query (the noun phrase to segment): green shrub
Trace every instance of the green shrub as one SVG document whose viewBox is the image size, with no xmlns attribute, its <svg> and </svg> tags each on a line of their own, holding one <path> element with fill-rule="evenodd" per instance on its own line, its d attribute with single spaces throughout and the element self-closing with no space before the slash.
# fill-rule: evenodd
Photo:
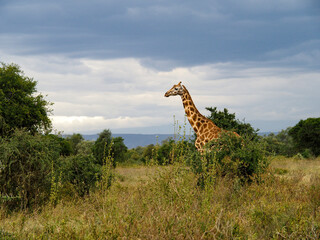
<svg viewBox="0 0 320 240">
<path fill-rule="evenodd" d="M 59 168 L 57 174 L 61 174 L 61 180 L 64 187 L 72 185 L 72 189 L 68 190 L 74 190 L 79 196 L 83 196 L 89 192 L 101 175 L 101 166 L 95 163 L 95 157 L 91 154 L 80 154 L 66 157 L 60 159 Z"/>
<path fill-rule="evenodd" d="M 140 146 L 137 147 L 129 150 L 128 150 L 126 154 L 126 159 L 125 164 L 132 165 L 143 165 L 146 161 L 143 157 L 144 148 Z"/>
<path fill-rule="evenodd" d="M 172 163 L 174 159 L 174 152 L 173 152 L 175 141 L 171 138 L 168 139 L 163 141 L 161 145 L 157 150 L 157 163 L 160 165 L 166 165 Z"/>
<path fill-rule="evenodd" d="M 289 132 L 291 128 L 290 127 L 286 129 L 281 131 L 277 134 L 271 133 L 267 136 L 261 137 L 260 141 L 265 145 L 266 153 L 267 154 L 272 156 L 277 155 L 287 156 L 290 157 L 296 154 L 297 153 L 295 149 L 294 148 L 293 140 L 291 136 L 287 133 Z"/>
<path fill-rule="evenodd" d="M 313 152 L 312 150 L 308 149 L 304 149 L 302 153 L 301 154 L 304 158 L 309 159 L 314 157 Z"/>
<path fill-rule="evenodd" d="M 264 172 L 269 164 L 269 162 L 265 156 L 262 144 L 256 141 L 251 141 L 247 138 L 241 138 L 229 132 L 222 132 L 220 138 L 212 141 L 206 146 L 206 149 L 203 155 L 196 153 L 192 153 L 188 161 L 194 171 L 199 177 L 199 184 L 201 185 L 205 184 L 205 180 L 217 176 L 227 176 L 238 179 L 242 182 L 247 182 L 252 180 L 253 178 L 258 177 Z"/>
<path fill-rule="evenodd" d="M 28 132 L 21 130 L 15 130 L 10 138 L 0 138 L 0 196 L 10 196 L 11 200 L 5 202 L 5 205 L 12 209 L 20 207 L 22 209 L 28 208 L 37 204 L 41 204 L 49 198 L 50 192 L 52 163 L 56 163 L 60 152 L 59 144 L 49 137 L 38 134 L 33 135 Z"/>
<path fill-rule="evenodd" d="M 297 124 L 289 130 L 289 134 L 293 139 L 296 149 L 300 152 L 305 151 L 303 150 L 308 149 L 316 156 L 320 155 L 320 118 L 307 118 L 309 119 L 299 121 L 299 123 Z"/>
<path fill-rule="evenodd" d="M 148 146 L 144 147 L 144 149 L 142 155 L 141 161 L 145 163 L 145 164 L 151 161 L 151 160 L 154 156 L 154 152 L 156 151 L 156 146 L 153 144 L 149 144 Z"/>
<path fill-rule="evenodd" d="M 86 141 L 84 140 L 82 141 L 76 145 L 76 150 L 77 154 L 92 154 L 92 150 L 94 143 L 93 141 Z"/>
<path fill-rule="evenodd" d="M 124 162 L 127 150 L 127 148 L 124 143 L 124 139 L 121 137 L 112 138 L 112 134 L 110 130 L 103 130 L 99 135 L 98 139 L 95 142 L 93 146 L 93 153 L 96 159 L 96 163 L 103 165 L 106 157 L 107 157 L 107 153 L 106 149 L 107 149 L 111 146 L 112 146 L 111 151 L 112 156 L 114 157 L 114 161 L 113 162 L 115 168 L 117 162 Z"/>
<path fill-rule="evenodd" d="M 78 134 L 73 133 L 75 134 L 66 137 L 66 139 L 70 144 L 71 150 L 72 148 L 72 152 L 74 155 L 78 154 L 78 150 L 79 146 L 78 146 L 82 141 L 83 143 L 84 139 L 82 135 L 78 133 Z"/>
<path fill-rule="evenodd" d="M 71 155 L 72 151 L 71 145 L 69 141 L 68 141 L 64 138 L 58 135 L 50 134 L 48 134 L 47 137 L 52 138 L 52 140 L 59 144 L 60 146 L 60 155 L 67 156 Z"/>
</svg>

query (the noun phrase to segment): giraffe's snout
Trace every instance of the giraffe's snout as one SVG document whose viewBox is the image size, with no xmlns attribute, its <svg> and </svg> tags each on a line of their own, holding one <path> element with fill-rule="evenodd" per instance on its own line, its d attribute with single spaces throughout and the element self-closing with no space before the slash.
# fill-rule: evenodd
<svg viewBox="0 0 320 240">
<path fill-rule="evenodd" d="M 170 95 L 169 92 L 166 92 L 164 96 L 167 97 L 171 96 Z"/>
</svg>

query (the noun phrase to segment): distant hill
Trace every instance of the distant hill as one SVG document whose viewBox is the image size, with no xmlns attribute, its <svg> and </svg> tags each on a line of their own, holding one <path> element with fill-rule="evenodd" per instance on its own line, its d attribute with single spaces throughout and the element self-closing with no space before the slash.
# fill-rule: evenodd
<svg viewBox="0 0 320 240">
<path fill-rule="evenodd" d="M 134 148 L 138 146 L 146 146 L 150 144 L 154 144 L 154 145 L 158 143 L 160 144 L 165 140 L 169 138 L 174 138 L 174 134 L 112 134 L 113 137 L 121 137 L 124 139 L 124 143 L 129 149 Z M 98 138 L 98 134 L 94 134 L 92 135 L 83 135 L 84 139 L 87 140 L 94 141 Z"/>
<path fill-rule="evenodd" d="M 154 145 L 158 143 L 161 144 L 163 140 L 165 140 L 169 138 L 174 138 L 174 134 L 112 134 L 113 137 L 122 137 L 124 140 L 125 145 L 130 149 L 132 148 L 136 148 L 138 146 L 146 146 L 150 144 L 154 144 Z M 87 140 L 94 141 L 98 138 L 98 134 L 94 134 L 92 135 L 83 135 L 84 139 Z M 259 132 L 258 134 L 261 136 L 270 134 L 272 132 Z M 277 134 L 277 132 L 274 133 Z"/>
</svg>

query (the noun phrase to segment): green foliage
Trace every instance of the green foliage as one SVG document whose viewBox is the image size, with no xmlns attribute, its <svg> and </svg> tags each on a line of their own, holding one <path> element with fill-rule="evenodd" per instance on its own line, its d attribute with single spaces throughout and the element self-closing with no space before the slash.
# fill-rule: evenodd
<svg viewBox="0 0 320 240">
<path fill-rule="evenodd" d="M 163 165 L 172 164 L 175 162 L 180 162 L 184 161 L 184 157 L 191 152 L 197 151 L 196 150 L 193 144 L 189 141 L 182 139 L 178 141 L 176 141 L 171 138 L 170 138 L 166 140 L 162 142 L 162 143 L 157 150 L 157 160 L 158 164 Z"/>
<path fill-rule="evenodd" d="M 297 153 L 296 152 L 295 148 L 294 150 L 293 140 L 291 136 L 288 133 L 291 128 L 286 128 L 288 129 L 280 131 L 278 134 L 271 133 L 267 136 L 262 137 L 260 140 L 265 146 L 266 150 L 267 155 L 273 155 L 292 156 Z"/>
<path fill-rule="evenodd" d="M 207 107 L 206 109 L 210 112 L 210 116 L 206 117 L 208 118 L 214 122 L 219 128 L 221 128 L 225 130 L 237 132 L 239 135 L 244 136 L 248 136 L 252 138 L 256 138 L 258 136 L 257 133 L 260 129 L 255 129 L 248 123 L 242 122 L 235 117 L 235 113 L 229 113 L 228 109 L 224 108 L 224 110 L 223 111 L 219 111 L 218 112 L 217 107 L 211 108 L 213 107 Z"/>
<path fill-rule="evenodd" d="M 112 153 L 113 145 L 113 140 L 111 140 L 111 142 L 109 145 L 107 151 L 106 149 L 106 154 L 107 154 L 104 160 L 104 163 L 102 167 L 102 172 L 101 179 L 98 183 L 97 186 L 101 188 L 99 189 L 103 192 L 109 189 L 111 186 L 114 179 L 114 165 L 115 167 L 114 158 Z"/>
<path fill-rule="evenodd" d="M 72 151 L 72 153 L 76 155 L 77 153 L 78 155 L 78 146 L 83 140 L 84 142 L 84 139 L 82 135 L 78 133 L 79 134 L 74 134 L 70 136 L 69 135 L 66 139 L 70 144 Z"/>
<path fill-rule="evenodd" d="M 152 159 L 154 154 L 155 148 L 156 147 L 152 144 L 148 144 L 150 145 L 146 146 L 143 152 L 143 156 L 142 160 L 145 164 L 146 163 Z"/>
<path fill-rule="evenodd" d="M 241 138 L 229 133 L 222 133 L 220 138 L 216 140 L 212 148 L 211 155 L 214 153 L 215 160 L 222 174 L 227 174 L 229 173 L 228 169 L 234 169 L 233 173 L 239 178 L 244 181 L 248 181 L 253 177 L 258 176 L 265 171 L 269 164 L 269 162 L 266 158 L 264 154 L 265 152 L 263 148 L 263 145 L 258 142 L 252 140 L 248 138 Z"/>
<path fill-rule="evenodd" d="M 160 165 L 166 165 L 174 162 L 174 155 L 173 148 L 174 150 L 175 141 L 171 138 L 168 139 L 163 141 L 160 147 L 158 148 L 157 153 L 157 163 Z"/>
<path fill-rule="evenodd" d="M 213 179 L 218 176 L 226 176 L 238 179 L 242 182 L 246 182 L 250 181 L 254 178 L 258 178 L 267 169 L 269 162 L 265 156 L 262 144 L 256 141 L 253 141 L 248 138 L 242 138 L 228 132 L 223 132 L 219 138 L 208 143 L 205 153 L 202 156 L 197 153 L 191 154 L 193 160 L 189 161 L 193 170 L 199 177 L 199 184 L 203 185 L 208 180 Z"/>
<path fill-rule="evenodd" d="M 125 159 L 125 155 L 127 151 L 127 147 L 125 146 L 123 138 L 119 137 L 115 138 L 112 138 L 112 134 L 110 130 L 103 130 L 99 135 L 98 139 L 95 142 L 93 148 L 93 153 L 95 157 L 98 164 L 103 165 L 106 157 L 107 157 L 107 150 L 111 143 L 112 141 L 113 143 L 111 153 L 114 158 L 114 167 L 117 162 L 123 162 Z"/>
<path fill-rule="evenodd" d="M 14 235 L 4 231 L 0 228 L 0 239 L 9 240 L 15 240 L 18 238 L 14 237 Z"/>
<path fill-rule="evenodd" d="M 145 163 L 146 163 L 146 161 L 143 157 L 143 153 L 144 153 L 146 147 L 144 147 L 138 146 L 138 147 L 131 149 L 128 150 L 125 159 L 126 157 L 126 159 L 125 163 L 128 164 L 141 165 Z"/>
<path fill-rule="evenodd" d="M 94 142 L 92 141 L 82 141 L 76 145 L 76 150 L 77 154 L 90 154 L 92 153 L 93 145 L 94 147 Z"/>
<path fill-rule="evenodd" d="M 71 143 L 64 138 L 60 136 L 52 134 L 48 134 L 47 137 L 51 138 L 54 141 L 59 144 L 60 148 L 60 155 L 64 156 L 68 156 L 71 155 L 72 151 Z"/>
<path fill-rule="evenodd" d="M 125 161 L 126 159 L 125 160 L 127 149 L 126 145 L 124 143 L 124 139 L 121 137 L 115 137 L 117 138 L 113 138 L 113 143 L 111 152 L 114 158 L 115 163 L 120 163 Z"/>
<path fill-rule="evenodd" d="M 60 149 L 58 143 L 51 138 L 38 134 L 32 135 L 28 132 L 21 130 L 15 130 L 12 134 L 10 138 L 0 138 L 0 195 L 4 195 L 18 197 L 5 203 L 9 208 L 18 208 L 25 209 L 36 204 L 41 204 L 49 198 L 51 179 L 51 169 L 52 163 L 56 163 L 59 156 Z"/>
<path fill-rule="evenodd" d="M 31 78 L 25 76 L 18 65 L 12 64 L 8 65 L 1 62 L 0 71 L 0 136 L 5 136 L 14 131 L 15 128 L 25 129 L 33 133 L 46 130 L 50 130 L 51 126 L 51 122 L 48 116 L 51 110 L 48 108 L 52 103 L 47 102 L 41 94 L 36 95 L 36 84 L 38 83 Z"/>
<path fill-rule="evenodd" d="M 309 119 L 299 121 L 299 123 L 289 130 L 289 134 L 293 139 L 296 149 L 301 152 L 305 150 L 306 149 L 310 149 L 311 152 L 316 156 L 320 155 L 320 118 L 307 118 Z"/>
<path fill-rule="evenodd" d="M 104 161 L 107 155 L 106 151 L 107 147 L 111 144 L 112 136 L 112 134 L 110 130 L 103 130 L 99 135 L 98 139 L 95 142 L 93 148 L 93 153 L 97 163 L 101 165 L 105 164 L 104 163 Z"/>
<path fill-rule="evenodd" d="M 95 163 L 95 157 L 91 154 L 77 154 L 79 155 L 70 156 L 60 159 L 59 166 L 57 173 L 61 173 L 61 183 L 67 187 L 70 185 L 72 186 L 72 190 L 76 191 L 79 196 L 83 196 L 89 193 L 89 190 L 95 185 L 96 181 L 100 178 L 101 174 L 101 166 Z M 68 190 L 71 191 L 70 187 Z"/>
</svg>

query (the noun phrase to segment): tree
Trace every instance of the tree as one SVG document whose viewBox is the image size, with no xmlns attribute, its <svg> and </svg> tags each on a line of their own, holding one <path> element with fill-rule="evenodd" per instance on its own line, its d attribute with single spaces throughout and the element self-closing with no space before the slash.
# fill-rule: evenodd
<svg viewBox="0 0 320 240">
<path fill-rule="evenodd" d="M 31 78 L 26 77 L 18 65 L 14 64 L 8 64 L 1 63 L 0 70 L 0 136 L 4 136 L 12 132 L 16 128 L 22 129 L 23 128 L 32 133 L 51 129 L 51 121 L 48 116 L 51 111 L 49 107 L 52 104 L 44 99 L 43 95 L 36 93 L 36 84 L 38 83 Z"/>
<path fill-rule="evenodd" d="M 145 147 L 144 148 L 142 155 L 142 162 L 146 163 L 148 162 L 154 157 L 156 149 L 156 145 L 155 147 L 154 144 L 150 144 Z"/>
<path fill-rule="evenodd" d="M 114 158 L 115 162 L 124 162 L 126 159 L 125 160 L 127 149 L 126 145 L 124 143 L 124 139 L 121 137 L 115 137 L 117 138 L 113 138 L 113 142 L 112 151 L 114 155 Z"/>
<path fill-rule="evenodd" d="M 255 129 L 248 123 L 242 122 L 235 117 L 235 113 L 229 113 L 228 109 L 224 108 L 224 110 L 222 111 L 218 111 L 216 107 L 212 108 L 213 107 L 207 107 L 206 109 L 210 112 L 210 116 L 206 117 L 209 119 L 213 121 L 218 127 L 223 129 L 225 130 L 234 131 L 241 135 L 243 135 L 248 136 L 252 138 L 256 138 L 258 136 L 257 131 L 258 133 L 259 129 Z"/>
<path fill-rule="evenodd" d="M 108 146 L 110 146 L 112 137 L 112 134 L 110 130 L 108 129 L 109 130 L 104 130 L 100 133 L 98 138 L 95 142 L 93 148 L 93 153 L 98 164 L 103 165 L 108 152 Z"/>
<path fill-rule="evenodd" d="M 82 135 L 78 133 L 79 134 L 74 134 L 72 135 L 67 137 L 66 140 L 70 142 L 73 153 L 74 154 L 76 155 L 77 154 L 79 149 L 78 148 L 79 143 L 81 143 L 84 139 Z"/>
<path fill-rule="evenodd" d="M 111 148 L 110 154 L 114 159 L 114 164 L 117 162 L 123 162 L 125 157 L 125 153 L 127 152 L 127 148 L 123 142 L 123 138 L 119 137 L 115 138 L 112 138 L 112 134 L 110 130 L 103 130 L 99 135 L 98 139 L 95 142 L 93 148 L 93 153 L 95 157 L 98 164 L 103 165 L 106 157 L 107 157 L 109 153 L 109 149 Z"/>
<path fill-rule="evenodd" d="M 296 147 L 298 151 L 303 151 L 307 149 L 310 149 L 315 156 L 316 156 L 320 155 L 320 118 L 309 118 L 305 120 L 300 120 L 294 127 L 289 130 L 289 134 L 293 139 L 295 146 Z"/>
</svg>

